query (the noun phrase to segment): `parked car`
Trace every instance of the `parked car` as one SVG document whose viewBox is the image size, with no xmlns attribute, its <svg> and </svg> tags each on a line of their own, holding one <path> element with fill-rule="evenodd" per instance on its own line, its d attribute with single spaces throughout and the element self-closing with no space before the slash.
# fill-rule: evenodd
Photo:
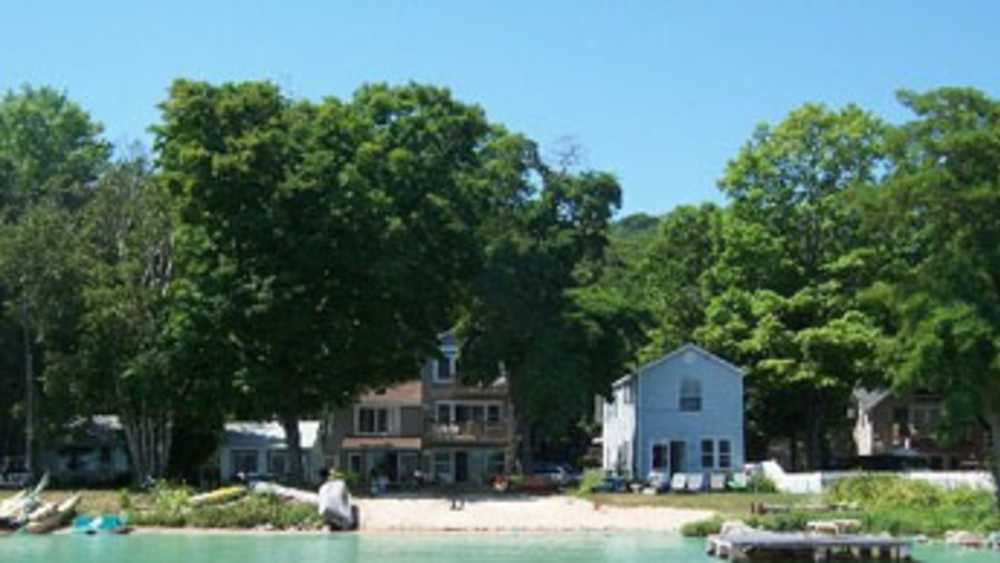
<svg viewBox="0 0 1000 563">
<path fill-rule="evenodd" d="M 554 463 L 539 463 L 535 465 L 532 475 L 546 478 L 559 487 L 572 487 L 579 483 L 581 478 L 580 474 L 567 465 Z"/>
</svg>

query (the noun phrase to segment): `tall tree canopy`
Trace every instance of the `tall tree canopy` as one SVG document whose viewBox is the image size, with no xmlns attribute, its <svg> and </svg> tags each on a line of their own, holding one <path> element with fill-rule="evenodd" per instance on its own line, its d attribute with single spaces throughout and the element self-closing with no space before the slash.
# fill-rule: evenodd
<svg viewBox="0 0 1000 563">
<path fill-rule="evenodd" d="M 815 104 L 796 109 L 776 127 L 761 126 L 734 160 L 729 163 L 719 186 L 733 203 L 722 229 L 723 249 L 707 283 L 710 296 L 704 324 L 697 339 L 749 368 L 749 428 L 765 435 L 796 432 L 800 425 L 787 423 L 792 420 L 808 420 L 808 455 L 811 466 L 822 466 L 827 452 L 824 445 L 828 417 L 844 412 L 849 394 L 858 382 L 878 374 L 875 349 L 880 331 L 857 302 L 857 292 L 873 280 L 863 278 L 874 258 L 860 233 L 858 213 L 843 203 L 846 194 L 877 179 L 883 160 L 881 147 L 884 125 L 870 114 L 852 105 L 836 112 Z"/>
<path fill-rule="evenodd" d="M 881 238 L 892 243 L 893 276 L 885 276 L 872 292 L 871 299 L 891 307 L 890 323 L 894 335 L 886 348 L 889 370 L 899 390 L 933 390 L 945 397 L 945 424 L 959 429 L 971 422 L 988 427 L 993 440 L 991 465 L 1000 483 L 1000 342 L 1000 212 L 1000 103 L 975 90 L 946 88 L 922 94 L 906 91 L 899 93 L 900 101 L 914 112 L 917 118 L 893 131 L 888 140 L 894 169 L 884 189 L 875 194 L 874 204 L 867 208 Z"/>
<path fill-rule="evenodd" d="M 621 376 L 632 351 L 628 346 L 640 326 L 630 305 L 619 295 L 593 287 L 599 278 L 610 220 L 620 201 L 620 188 L 615 177 L 603 172 L 556 170 L 541 162 L 534 144 L 524 139 L 512 139 L 502 148 L 506 164 L 491 179 L 499 202 L 480 231 L 487 265 L 476 281 L 460 334 L 467 340 L 463 350 L 464 366 L 472 368 L 473 377 L 495 378 L 501 365 L 509 384 L 522 442 L 521 462 L 530 467 L 533 430 L 561 433 L 591 410 L 594 394 L 605 391 L 612 380 Z"/>
<path fill-rule="evenodd" d="M 271 83 L 212 84 L 176 81 L 162 109 L 164 123 L 156 128 L 160 164 L 179 205 L 181 221 L 179 237 L 192 290 L 207 303 L 214 303 L 222 325 L 221 343 L 233 351 L 234 386 L 244 406 L 257 415 L 276 415 L 286 428 L 293 474 L 301 475 L 298 418 L 331 403 L 348 402 L 365 388 L 376 388 L 411 376 L 421 360 L 437 351 L 437 335 L 448 325 L 464 281 L 476 273 L 479 255 L 471 234 L 489 199 L 481 184 L 483 150 L 495 132 L 479 108 L 455 101 L 447 90 L 425 86 L 364 86 L 347 103 L 331 98 L 317 104 L 290 101 Z"/>
<path fill-rule="evenodd" d="M 45 244 L 62 244 L 52 237 L 73 236 L 71 225 L 59 225 L 68 220 L 63 211 L 78 207 L 86 198 L 87 192 L 106 164 L 112 147 L 101 138 L 102 127 L 84 110 L 64 94 L 51 88 L 25 86 L 16 91 L 7 91 L 0 98 L 0 214 L 4 231 L 1 260 L 4 306 L 9 314 L 0 323 L 0 362 L 11 369 L 0 370 L 0 385 L 7 391 L 0 399 L 0 412 L 18 414 L 16 418 L 27 423 L 27 462 L 33 466 L 34 414 L 26 406 L 32 402 L 38 367 L 44 368 L 43 326 L 50 331 L 68 331 L 71 323 L 57 323 L 58 315 L 70 315 L 61 306 L 66 303 L 52 300 L 53 282 L 65 291 L 72 276 L 60 279 L 64 269 L 71 268 L 72 259 L 61 263 L 54 255 L 64 253 L 68 246 L 46 248 Z M 16 417 L 1 416 L 0 439 L 8 443 L 13 428 L 8 423 Z M 57 317 L 40 318 L 52 314 Z"/>
</svg>

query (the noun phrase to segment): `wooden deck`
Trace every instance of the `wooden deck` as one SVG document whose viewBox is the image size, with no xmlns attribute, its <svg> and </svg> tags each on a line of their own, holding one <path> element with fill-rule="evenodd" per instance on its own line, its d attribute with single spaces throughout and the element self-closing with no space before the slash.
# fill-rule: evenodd
<svg viewBox="0 0 1000 563">
<path fill-rule="evenodd" d="M 756 561 L 780 559 L 812 560 L 817 562 L 838 559 L 907 561 L 911 559 L 912 541 L 876 536 L 846 535 L 836 536 L 800 533 L 780 533 L 756 531 L 711 536 L 707 539 L 706 554 L 733 561 Z"/>
</svg>

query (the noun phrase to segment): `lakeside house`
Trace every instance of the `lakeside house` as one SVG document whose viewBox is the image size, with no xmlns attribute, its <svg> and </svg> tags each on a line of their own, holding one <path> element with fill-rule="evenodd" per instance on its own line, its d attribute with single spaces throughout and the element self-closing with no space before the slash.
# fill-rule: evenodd
<svg viewBox="0 0 1000 563">
<path fill-rule="evenodd" d="M 106 486 L 124 484 L 130 479 L 131 466 L 123 428 L 118 417 L 114 415 L 97 415 L 72 421 L 58 437 L 50 441 L 39 453 L 39 466 L 48 471 L 54 482 L 66 486 Z"/>
<path fill-rule="evenodd" d="M 248 476 L 263 476 L 286 481 L 290 466 L 284 429 L 277 421 L 238 421 L 226 423 L 218 455 L 220 475 L 223 481 L 233 481 L 241 474 Z M 325 480 L 325 475 L 320 475 L 323 469 L 323 457 L 319 442 L 320 420 L 307 420 L 299 422 L 300 445 L 302 449 L 303 474 L 307 483 L 316 484 Z"/>
<path fill-rule="evenodd" d="M 873 390 L 859 389 L 853 393 L 854 408 L 849 412 L 854 419 L 853 438 L 857 456 L 865 457 L 893 456 L 899 458 L 919 458 L 923 464 L 933 470 L 979 469 L 984 466 L 982 452 L 987 451 L 988 437 L 984 429 L 971 425 L 950 444 L 942 444 L 935 438 L 934 433 L 940 421 L 943 408 L 941 396 L 929 393 L 896 394 L 889 389 L 882 388 Z"/>
<path fill-rule="evenodd" d="M 412 380 L 387 388 L 367 393 L 349 407 L 336 410 L 324 424 L 324 444 L 329 466 L 352 472 L 367 479 L 377 476 L 386 478 L 389 483 L 403 486 L 422 482 L 487 484 L 493 476 L 509 473 L 513 459 L 514 429 L 507 379 L 500 377 L 488 385 L 469 385 L 461 381 L 459 367 L 460 346 L 451 334 L 443 334 L 440 345 L 441 358 L 428 359 Z"/>
<path fill-rule="evenodd" d="M 604 405 L 602 434 L 603 470 L 639 480 L 647 480 L 651 474 L 730 472 L 740 470 L 744 463 L 744 428 L 743 371 L 725 360 L 693 344 L 687 344 L 615 382 L 610 399 Z"/>
</svg>

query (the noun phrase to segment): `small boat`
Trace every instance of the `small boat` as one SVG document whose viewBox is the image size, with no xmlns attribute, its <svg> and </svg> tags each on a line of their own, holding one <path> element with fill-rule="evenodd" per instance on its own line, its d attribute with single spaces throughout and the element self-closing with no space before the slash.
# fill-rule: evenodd
<svg viewBox="0 0 1000 563">
<path fill-rule="evenodd" d="M 240 486 L 232 486 L 218 489 L 204 494 L 193 496 L 188 499 L 188 503 L 192 506 L 206 506 L 210 505 L 221 504 L 235 500 L 243 496 L 247 493 L 247 488 Z"/>
<path fill-rule="evenodd" d="M 360 512 L 357 506 L 352 504 L 350 495 L 345 482 L 341 480 L 330 480 L 320 488 L 318 495 L 318 512 L 331 531 L 336 530 L 346 531 L 360 529 Z"/>
<path fill-rule="evenodd" d="M 26 532 L 34 534 L 42 534 L 49 533 L 68 524 L 75 513 L 75 510 L 81 499 L 81 495 L 79 493 L 70 497 L 55 507 L 54 511 L 38 518 L 32 515 L 25 527 Z"/>
<path fill-rule="evenodd" d="M 73 532 L 87 535 L 106 534 L 127 534 L 133 529 L 127 525 L 127 519 L 116 515 L 103 515 L 98 517 L 84 516 L 80 516 L 74 519 L 72 524 Z"/>
</svg>

